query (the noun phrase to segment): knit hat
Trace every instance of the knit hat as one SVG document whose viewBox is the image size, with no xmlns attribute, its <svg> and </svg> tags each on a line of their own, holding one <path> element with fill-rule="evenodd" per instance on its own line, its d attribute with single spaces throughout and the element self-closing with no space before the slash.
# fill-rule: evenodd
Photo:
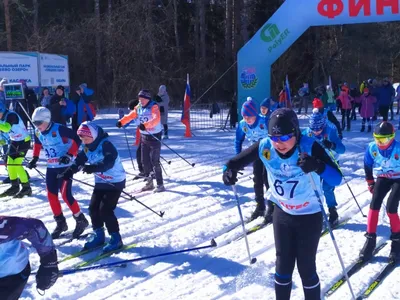
<svg viewBox="0 0 400 300">
<path fill-rule="evenodd" d="M 56 90 L 60 89 L 61 90 L 64 92 L 64 87 L 62 85 L 58 85 L 56 88 Z"/>
<path fill-rule="evenodd" d="M 243 117 L 245 116 L 249 117 L 258 116 L 258 106 L 256 102 L 250 97 L 248 97 L 246 102 L 244 102 L 242 106 L 241 113 Z"/>
<path fill-rule="evenodd" d="M 322 101 L 320 99 L 316 98 L 315 97 L 312 103 L 313 103 L 313 108 L 323 108 L 323 106 L 324 106 Z"/>
<path fill-rule="evenodd" d="M 50 123 L 51 121 L 51 113 L 49 109 L 45 107 L 39 107 L 35 109 L 32 115 L 32 121 L 35 122 L 43 122 Z"/>
<path fill-rule="evenodd" d="M 374 135 L 382 136 L 386 136 L 394 134 L 395 132 L 394 126 L 389 122 L 385 121 L 383 121 L 376 126 L 374 130 Z"/>
<path fill-rule="evenodd" d="M 309 120 L 309 128 L 313 131 L 319 131 L 323 129 L 325 127 L 326 123 L 326 119 L 324 115 L 320 113 L 318 109 L 316 108 L 314 108 Z"/>
<path fill-rule="evenodd" d="M 260 107 L 265 107 L 269 109 L 271 104 L 271 98 L 265 98 L 261 103 Z"/>
<path fill-rule="evenodd" d="M 364 93 L 369 93 L 369 88 L 367 87 L 366 86 L 363 90 Z"/>
<path fill-rule="evenodd" d="M 79 136 L 90 137 L 94 140 L 97 138 L 98 134 L 98 127 L 94 123 L 85 121 L 79 127 L 77 131 L 77 133 Z"/>
<path fill-rule="evenodd" d="M 141 90 L 138 94 L 138 98 L 139 97 L 151 100 L 152 96 L 151 98 L 151 94 L 149 90 L 145 89 Z"/>
<path fill-rule="evenodd" d="M 299 127 L 299 123 L 298 118 L 296 114 L 293 110 L 286 108 L 279 108 L 272 113 L 269 120 L 268 125 L 268 133 L 271 135 L 285 135 L 294 133 L 298 139 L 300 132 Z"/>
</svg>

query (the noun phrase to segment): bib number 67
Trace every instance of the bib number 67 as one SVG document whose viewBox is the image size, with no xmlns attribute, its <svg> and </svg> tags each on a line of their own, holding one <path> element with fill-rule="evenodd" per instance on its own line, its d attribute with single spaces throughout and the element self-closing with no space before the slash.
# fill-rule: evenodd
<svg viewBox="0 0 400 300">
<path fill-rule="evenodd" d="M 285 189 L 283 185 L 283 184 L 285 185 L 290 184 L 291 186 L 289 196 L 291 198 L 295 197 L 294 196 L 295 189 L 299 182 L 300 181 L 286 181 L 285 183 L 280 180 L 275 180 L 274 185 L 275 190 L 278 195 L 280 196 L 284 196 L 285 194 Z M 288 192 L 287 190 L 286 192 Z"/>
</svg>

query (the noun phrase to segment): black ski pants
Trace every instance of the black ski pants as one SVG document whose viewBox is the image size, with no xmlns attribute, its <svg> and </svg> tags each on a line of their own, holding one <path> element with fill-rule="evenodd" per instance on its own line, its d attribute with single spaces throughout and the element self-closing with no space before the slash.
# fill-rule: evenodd
<svg viewBox="0 0 400 300">
<path fill-rule="evenodd" d="M 31 273 L 31 270 L 29 262 L 26 266 L 23 271 L 17 274 L 1 278 L 0 279 L 0 300 L 18 300 L 23 291 Z"/>
<path fill-rule="evenodd" d="M 316 271 L 316 255 L 319 241 L 322 229 L 322 216 L 321 212 L 307 215 L 290 215 L 277 206 L 274 208 L 273 223 L 276 252 L 275 294 L 277 300 L 289 300 L 292 287 L 292 275 L 296 262 L 303 285 L 304 295 L 306 300 L 320 300 L 320 287 L 319 278 Z"/>
<path fill-rule="evenodd" d="M 144 173 L 144 170 L 142 162 L 142 156 L 141 152 L 142 148 L 141 146 L 141 142 L 140 141 L 136 151 L 136 158 L 139 170 L 140 173 Z"/>
<path fill-rule="evenodd" d="M 161 168 L 160 161 L 161 141 L 160 143 L 161 136 L 161 132 L 152 135 L 148 135 L 142 134 L 141 137 L 141 146 L 142 162 L 144 170 L 145 176 L 149 176 L 151 171 L 154 171 L 156 180 L 158 186 L 163 184 L 162 170 Z"/>
<path fill-rule="evenodd" d="M 347 127 L 347 129 L 350 130 L 351 126 L 351 119 L 350 117 L 351 109 L 341 109 L 342 121 L 341 119 L 342 125 L 342 130 L 343 130 Z M 347 126 L 345 125 L 347 124 Z"/>
<path fill-rule="evenodd" d="M 267 172 L 264 165 L 262 161 L 258 158 L 253 164 L 253 178 L 255 195 L 255 199 L 257 203 L 264 203 L 264 186 L 265 184 L 267 191 L 269 188 L 269 186 L 267 178 Z"/>
<path fill-rule="evenodd" d="M 379 211 L 386 195 L 390 192 L 387 202 L 387 206 L 386 207 L 387 213 L 394 214 L 398 213 L 398 209 L 400 198 L 400 179 L 394 179 L 378 177 L 376 181 L 374 188 L 374 192 L 372 198 L 371 204 L 370 205 L 370 209 Z"/>
<path fill-rule="evenodd" d="M 120 196 L 122 192 L 122 189 L 117 189 L 110 187 L 109 189 L 99 188 L 95 187 L 90 201 L 89 208 L 89 212 L 91 219 L 93 229 L 97 229 L 103 227 L 105 223 L 108 232 L 110 233 L 119 232 L 119 226 L 118 221 L 115 215 L 114 211 L 116 207 Z M 119 186 L 123 186 L 126 184 L 116 184 Z"/>
<path fill-rule="evenodd" d="M 389 106 L 379 106 L 379 113 L 382 117 L 384 122 L 385 121 L 388 121 Z"/>
</svg>

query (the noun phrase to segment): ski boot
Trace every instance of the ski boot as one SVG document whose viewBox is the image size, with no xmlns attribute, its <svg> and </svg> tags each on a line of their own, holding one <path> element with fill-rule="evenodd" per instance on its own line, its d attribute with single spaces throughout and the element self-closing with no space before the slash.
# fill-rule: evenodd
<svg viewBox="0 0 400 300">
<path fill-rule="evenodd" d="M 32 194 L 32 190 L 29 182 L 25 183 L 22 183 L 22 188 L 19 192 L 15 197 L 16 198 L 23 198 L 25 196 L 31 196 Z"/>
<path fill-rule="evenodd" d="M 391 250 L 389 255 L 389 259 L 398 262 L 400 259 L 400 232 L 396 232 L 398 233 L 392 233 L 390 237 L 390 238 L 392 241 L 391 246 Z"/>
<path fill-rule="evenodd" d="M 148 179 L 146 179 L 146 185 L 141 189 L 142 193 L 144 191 L 149 191 L 154 189 L 153 177 L 152 179 L 151 177 Z"/>
<path fill-rule="evenodd" d="M 108 252 L 117 250 L 123 247 L 123 244 L 120 233 L 118 232 L 113 232 L 115 233 L 110 233 L 111 237 L 110 241 L 103 247 L 103 253 L 107 253 Z"/>
<path fill-rule="evenodd" d="M 17 195 L 20 190 L 18 180 L 11 180 L 11 187 L 9 188 L 1 194 L 0 193 L 0 198 L 3 197 L 13 196 Z"/>
<path fill-rule="evenodd" d="M 102 227 L 100 228 L 94 229 L 94 234 L 89 240 L 89 241 L 84 244 L 84 250 L 86 250 L 96 248 L 102 246 L 105 242 L 105 237 L 104 228 Z"/>
<path fill-rule="evenodd" d="M 8 177 L 3 180 L 2 183 L 3 184 L 10 184 L 11 182 L 9 175 Z"/>
<path fill-rule="evenodd" d="M 60 237 L 61 233 L 66 231 L 68 230 L 68 226 L 66 222 L 66 220 L 63 214 L 58 215 L 60 216 L 54 216 L 54 218 L 57 224 L 55 229 L 54 230 L 51 234 L 51 235 L 53 239 L 57 239 Z"/>
<path fill-rule="evenodd" d="M 165 185 L 157 185 L 157 187 L 153 190 L 153 194 L 154 193 L 164 192 L 166 190 L 164 186 Z"/>
<path fill-rule="evenodd" d="M 364 261 L 367 261 L 371 259 L 372 258 L 372 254 L 376 246 L 376 233 L 366 233 L 365 236 L 367 239 L 361 251 L 360 252 L 360 259 Z"/>
<path fill-rule="evenodd" d="M 76 226 L 72 235 L 73 238 L 78 238 L 84 231 L 89 225 L 89 223 L 82 212 L 77 217 L 73 216 L 76 222 Z"/>
<path fill-rule="evenodd" d="M 331 227 L 332 228 L 336 227 L 339 223 L 338 215 L 336 207 L 330 207 L 329 210 L 329 223 Z"/>
<path fill-rule="evenodd" d="M 273 215 L 274 207 L 273 203 L 269 201 L 267 201 L 268 208 L 266 214 L 265 213 L 263 224 L 266 225 L 270 223 L 272 223 L 273 219 Z"/>
<path fill-rule="evenodd" d="M 264 201 L 263 199 L 261 203 L 261 201 L 257 201 L 257 205 L 256 208 L 252 214 L 250 218 L 250 221 L 252 221 L 258 218 L 259 217 L 263 217 L 265 214 L 266 207 L 265 206 Z"/>
</svg>

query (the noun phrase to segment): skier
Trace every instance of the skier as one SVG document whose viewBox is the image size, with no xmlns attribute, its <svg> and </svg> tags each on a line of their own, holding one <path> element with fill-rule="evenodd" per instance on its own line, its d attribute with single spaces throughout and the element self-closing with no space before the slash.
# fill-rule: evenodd
<svg viewBox="0 0 400 300">
<path fill-rule="evenodd" d="M 364 164 L 365 175 L 369 190 L 373 195 L 369 210 L 366 237 L 366 242 L 360 253 L 360 258 L 366 260 L 371 258 L 376 245 L 376 233 L 380 209 L 383 201 L 387 194 L 391 191 L 388 198 L 386 208 L 390 222 L 391 232 L 390 238 L 392 241 L 390 254 L 390 258 L 394 260 L 398 260 L 400 256 L 400 222 L 398 212 L 398 208 L 400 197 L 400 163 L 399 159 L 400 153 L 400 143 L 395 140 L 395 131 L 394 126 L 390 123 L 385 121 L 378 124 L 373 131 L 374 141 L 369 144 L 365 153 Z M 375 182 L 373 172 L 375 172 L 377 178 Z"/>
<path fill-rule="evenodd" d="M 239 125 L 236 131 L 235 146 L 236 154 L 239 154 L 242 150 L 243 141 L 247 138 L 252 145 L 268 135 L 268 130 L 266 120 L 268 119 L 259 116 L 257 104 L 251 97 L 248 97 L 246 102 L 243 103 L 241 111 L 243 119 L 239 123 Z M 266 171 L 260 158 L 253 162 L 253 175 L 255 198 L 257 204 L 256 208 L 252 214 L 250 220 L 254 220 L 259 217 L 264 217 L 264 223 L 267 224 L 272 221 L 273 206 L 272 202 L 268 201 L 268 209 L 266 214 L 266 210 L 264 192 L 264 183 L 268 191 L 269 187 Z"/>
<path fill-rule="evenodd" d="M 16 112 L 10 111 L 6 108 L 4 104 L 0 102 L 0 131 L 4 133 L 8 133 L 10 141 L 7 156 L 8 173 L 11 183 L 11 187 L 1 194 L 0 197 L 14 196 L 17 198 L 21 198 L 26 195 L 28 196 L 32 195 L 32 190 L 29 181 L 28 175 L 22 165 L 27 152 L 30 147 L 30 143 L 31 139 L 22 119 Z M 21 182 L 22 189 L 18 186 Z"/>
<path fill-rule="evenodd" d="M 74 163 L 71 167 L 64 175 L 64 179 L 72 178 L 73 174 L 83 167 L 82 171 L 89 174 L 95 173 L 95 184 L 89 206 L 89 210 L 94 233 L 95 233 L 89 241 L 85 243 L 84 249 L 90 249 L 102 246 L 105 242 L 105 235 L 103 225 L 105 224 L 108 232 L 111 237 L 110 241 L 103 247 L 103 252 L 108 252 L 122 248 L 123 244 L 119 230 L 119 224 L 114 212 L 121 194 L 125 186 L 125 171 L 123 167 L 117 150 L 113 144 L 108 140 L 108 135 L 103 129 L 92 122 L 85 122 L 80 125 L 77 132 L 84 145 L 84 149 L 79 153 Z M 87 161 L 90 165 L 84 165 Z"/>
<path fill-rule="evenodd" d="M 313 101 L 313 108 L 317 108 L 318 109 L 320 113 L 324 114 L 329 122 L 331 122 L 337 129 L 338 135 L 340 139 L 343 139 L 342 130 L 341 126 L 339 122 L 335 116 L 330 108 L 326 109 L 324 107 L 323 103 L 320 99 L 316 98 Z"/>
<path fill-rule="evenodd" d="M 160 165 L 161 137 L 163 128 L 161 123 L 159 107 L 155 102 L 151 100 L 151 93 L 147 90 L 141 90 L 138 95 L 139 103 L 130 113 L 119 120 L 116 125 L 119 128 L 136 119 L 140 122 L 139 126 L 141 137 L 141 148 L 142 160 L 145 176 L 148 178 L 146 184 L 142 189 L 143 191 L 153 190 L 154 193 L 166 191 L 163 182 L 162 170 Z M 151 171 L 154 171 L 157 184 L 157 188 L 154 188 L 153 179 L 151 175 Z"/>
<path fill-rule="evenodd" d="M 40 257 L 40 266 L 36 275 L 36 279 L 37 289 L 44 291 L 52 287 L 58 278 L 57 254 L 52 240 L 49 233 L 43 223 L 43 222 L 37 219 L 6 216 L 0 216 L 0 299 L 5 300 L 17 300 L 22 293 L 31 273 L 29 258 L 29 251 L 21 241 L 27 239 L 37 251 Z"/>
<path fill-rule="evenodd" d="M 51 122 L 51 113 L 49 109 L 44 107 L 39 107 L 34 110 L 32 117 L 32 121 L 36 127 L 35 134 L 35 141 L 32 160 L 28 163 L 27 167 L 31 169 L 36 168 L 39 159 L 40 151 L 43 147 L 46 153 L 47 158 L 46 181 L 47 195 L 56 223 L 56 227 L 52 233 L 52 238 L 56 239 L 60 237 L 61 233 L 68 230 L 68 226 L 65 218 L 62 212 L 61 205 L 58 196 L 58 191 L 60 191 L 63 199 L 70 209 L 76 222 L 76 226 L 72 235 L 73 238 L 78 238 L 89 224 L 83 213 L 81 211 L 78 203 L 72 195 L 72 180 L 63 180 L 59 175 L 66 171 L 72 165 L 72 159 L 77 153 L 81 143 L 77 135 L 69 128 L 61 124 Z"/>
<path fill-rule="evenodd" d="M 277 257 L 276 261 L 275 288 L 276 299 L 281 300 L 290 299 L 292 284 L 292 275 L 296 261 L 303 285 L 305 300 L 320 299 L 321 290 L 319 279 L 316 270 L 316 254 L 322 228 L 322 216 L 319 203 L 314 191 L 310 187 L 310 177 L 314 180 L 320 195 L 322 188 L 320 182 L 320 177 L 332 186 L 340 184 L 342 177 L 340 172 L 323 148 L 312 138 L 301 135 L 297 116 L 293 110 L 282 108 L 273 112 L 268 125 L 269 136 L 256 143 L 233 158 L 229 160 L 224 168 L 223 180 L 226 185 L 234 185 L 237 180 L 237 171 L 260 157 L 268 171 L 268 180 L 271 184 L 271 199 L 275 204 L 273 220 L 273 225 Z"/>
<path fill-rule="evenodd" d="M 271 106 L 271 98 L 266 98 L 261 102 L 260 109 L 260 116 L 266 118 L 265 120 L 265 124 L 268 124 L 268 121 L 270 116 L 272 112 L 270 108 Z"/>
<path fill-rule="evenodd" d="M 326 151 L 333 160 L 337 162 L 339 154 L 343 154 L 345 151 L 345 147 L 338 135 L 336 127 L 333 124 L 326 120 L 326 118 L 323 114 L 319 113 L 318 109 L 314 109 L 312 114 L 309 120 L 309 127 L 303 131 L 303 135 L 315 138 Z M 339 222 L 337 210 L 336 208 L 337 204 L 335 194 L 334 195 L 335 186 L 331 186 L 327 181 L 323 180 L 323 188 L 324 194 L 328 208 L 329 212 L 329 222 L 332 228 L 333 227 L 337 226 Z"/>
</svg>

